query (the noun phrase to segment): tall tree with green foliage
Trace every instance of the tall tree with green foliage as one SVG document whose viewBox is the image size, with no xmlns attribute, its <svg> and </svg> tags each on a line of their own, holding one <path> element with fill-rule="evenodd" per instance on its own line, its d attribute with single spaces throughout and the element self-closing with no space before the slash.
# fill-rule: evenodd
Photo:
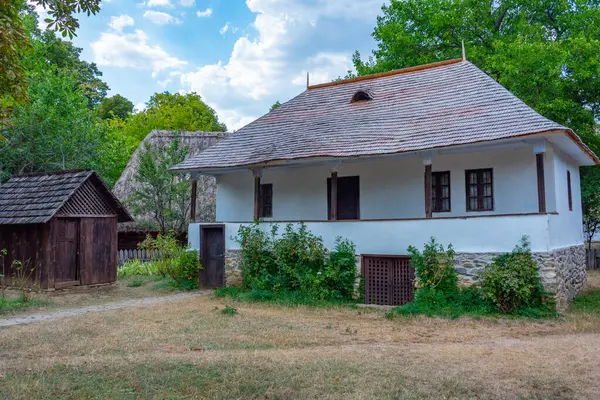
<svg viewBox="0 0 600 400">
<path fill-rule="evenodd" d="M 187 157 L 188 151 L 187 147 L 180 145 L 180 140 L 176 138 L 165 148 L 158 148 L 148 143 L 145 144 L 140 154 L 137 168 L 136 179 L 140 184 L 129 198 L 127 202 L 135 215 L 148 222 L 162 233 L 173 232 L 177 234 L 184 232 L 189 221 L 189 217 L 191 201 L 191 186 L 189 180 L 184 179 L 176 173 L 169 171 L 169 168 L 181 162 Z"/>
<path fill-rule="evenodd" d="M 22 103 L 27 99 L 26 84 L 26 74 L 21 62 L 22 54 L 29 46 L 29 38 L 25 29 L 23 19 L 28 14 L 27 9 L 31 12 L 33 5 L 40 5 L 48 9 L 49 17 L 45 20 L 49 28 L 61 32 L 63 37 L 68 36 L 72 39 L 79 24 L 74 15 L 79 13 L 96 14 L 100 9 L 100 0 L 33 0 L 29 2 L 29 7 L 24 0 L 2 0 L 0 4 L 0 121 L 5 123 L 9 113 L 15 103 Z"/>
<path fill-rule="evenodd" d="M 131 116 L 122 123 L 114 122 L 121 135 L 125 136 L 133 147 L 129 150 L 133 152 L 140 142 L 152 131 L 156 129 L 163 130 L 226 132 L 226 125 L 220 122 L 214 110 L 205 104 L 199 95 L 194 93 L 184 94 L 164 92 L 154 94 L 147 103 L 146 109 Z"/>
<path fill-rule="evenodd" d="M 115 96 L 103 98 L 100 103 L 98 110 L 99 117 L 103 119 L 118 118 L 125 120 L 133 113 L 134 105 L 131 101 L 124 97 L 118 94 L 115 95 Z"/>
<path fill-rule="evenodd" d="M 600 154 L 600 141 L 594 130 L 600 111 L 600 9 L 598 0 L 508 0 L 490 1 L 466 0 L 392 0 L 384 6 L 373 35 L 379 44 L 369 61 L 362 60 L 358 52 L 354 57 L 354 63 L 359 75 L 461 57 L 461 41 L 464 40 L 468 59 L 544 116 L 574 129 L 593 150 Z"/>
</svg>

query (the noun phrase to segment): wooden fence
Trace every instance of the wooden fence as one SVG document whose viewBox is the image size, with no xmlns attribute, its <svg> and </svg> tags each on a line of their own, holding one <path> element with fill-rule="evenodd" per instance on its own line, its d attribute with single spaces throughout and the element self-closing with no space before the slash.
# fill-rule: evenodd
<svg viewBox="0 0 600 400">
<path fill-rule="evenodd" d="M 136 259 L 143 262 L 147 262 L 153 260 L 160 259 L 161 255 L 159 251 L 152 251 L 137 249 L 119 249 L 118 252 L 118 266 L 122 266 L 127 261 Z"/>
<path fill-rule="evenodd" d="M 600 269 L 600 249 L 596 249 L 592 248 L 590 251 L 590 249 L 586 249 L 586 257 L 587 269 L 589 270 Z"/>
</svg>

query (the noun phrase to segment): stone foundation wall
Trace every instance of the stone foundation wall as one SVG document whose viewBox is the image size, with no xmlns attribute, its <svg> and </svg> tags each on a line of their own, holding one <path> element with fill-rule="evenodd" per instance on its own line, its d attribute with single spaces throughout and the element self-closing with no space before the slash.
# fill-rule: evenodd
<svg viewBox="0 0 600 400">
<path fill-rule="evenodd" d="M 545 253 L 533 253 L 533 256 L 539 267 L 540 277 L 545 288 L 555 294 L 559 308 L 563 308 L 578 295 L 587 283 L 585 246 L 581 245 L 552 251 Z M 478 275 L 486 266 L 492 262 L 493 258 L 502 253 L 455 253 L 455 268 L 463 280 L 468 283 L 476 280 Z"/>
<path fill-rule="evenodd" d="M 225 284 L 227 287 L 232 286 L 241 286 L 242 280 L 239 269 L 240 255 L 240 250 L 226 250 L 225 255 Z"/>
</svg>

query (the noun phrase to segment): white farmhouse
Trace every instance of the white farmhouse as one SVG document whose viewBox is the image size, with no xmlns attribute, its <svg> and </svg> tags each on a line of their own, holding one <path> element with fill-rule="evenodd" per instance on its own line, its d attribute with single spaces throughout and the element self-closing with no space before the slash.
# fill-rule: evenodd
<svg viewBox="0 0 600 400">
<path fill-rule="evenodd" d="M 362 258 L 367 287 L 376 302 L 394 303 L 394 291 L 405 290 L 410 283 L 396 272 L 398 256 L 406 255 L 409 244 L 420 247 L 433 236 L 443 244 L 451 243 L 457 252 L 455 269 L 466 279 L 471 279 L 496 253 L 511 251 L 523 235 L 528 236 L 537 258 L 545 285 L 556 293 L 562 304 L 572 299 L 585 284 L 585 253 L 583 245 L 579 166 L 599 164 L 599 159 L 571 129 L 542 117 L 470 62 L 459 59 L 312 86 L 301 94 L 227 138 L 174 168 L 194 175 L 210 175 L 217 178 L 216 224 L 191 224 L 188 235 L 194 247 L 200 249 L 205 269 L 202 280 L 209 285 L 223 285 L 227 269 L 235 268 L 235 259 L 239 244 L 233 239 L 241 225 L 259 219 L 266 228 L 272 223 L 303 222 L 331 248 L 338 235 L 353 241 Z"/>
</svg>

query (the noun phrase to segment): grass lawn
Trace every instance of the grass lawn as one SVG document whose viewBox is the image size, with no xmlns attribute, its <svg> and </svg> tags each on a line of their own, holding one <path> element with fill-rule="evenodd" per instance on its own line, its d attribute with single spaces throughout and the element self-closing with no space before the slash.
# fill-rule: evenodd
<svg viewBox="0 0 600 400">
<path fill-rule="evenodd" d="M 7 296 L 5 300 L 0 299 L 0 318 L 16 314 L 39 312 L 45 310 L 52 310 L 102 304 L 125 300 L 168 295 L 176 292 L 170 288 L 167 281 L 151 277 L 135 277 L 131 278 L 120 279 L 115 284 L 85 288 L 76 287 L 52 292 L 33 293 L 33 301 L 23 303 L 17 290 L 7 290 Z"/>
<path fill-rule="evenodd" d="M 0 329 L 0 399 L 168 399 L 212 398 L 311 399 L 317 398 L 406 399 L 548 399 L 597 398 L 600 391 L 600 316 L 589 300 L 558 319 L 543 321 L 462 318 L 455 320 L 420 317 L 385 319 L 383 312 L 342 307 L 328 309 L 245 303 L 203 296 L 142 308 L 117 310 L 10 328 Z M 590 291 L 583 299 L 595 297 L 593 290 L 600 290 L 600 273 L 590 276 Z M 236 308 L 238 313 L 222 313 L 226 304 Z"/>
</svg>

